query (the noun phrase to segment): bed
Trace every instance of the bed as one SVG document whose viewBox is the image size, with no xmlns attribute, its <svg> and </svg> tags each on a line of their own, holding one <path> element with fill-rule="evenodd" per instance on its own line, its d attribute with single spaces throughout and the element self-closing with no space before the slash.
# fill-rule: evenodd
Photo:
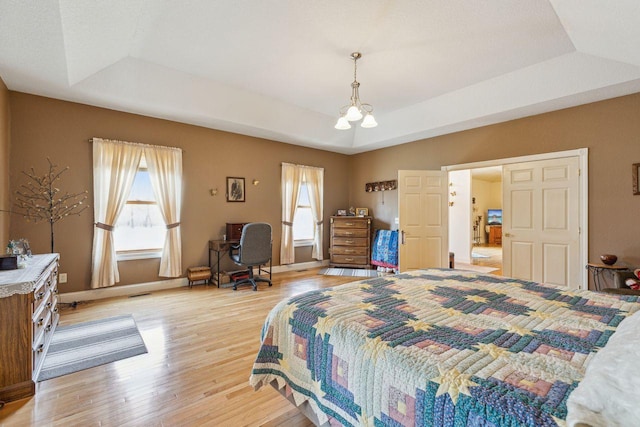
<svg viewBox="0 0 640 427">
<path fill-rule="evenodd" d="M 637 296 L 615 295 L 576 290 L 570 291 L 559 287 L 459 270 L 429 269 L 359 281 L 337 287 L 308 292 L 280 302 L 269 314 L 263 328 L 260 347 L 249 382 L 257 389 L 271 383 L 298 406 L 306 406 L 314 413 L 317 424 L 332 425 L 408 426 L 437 425 L 466 426 L 561 426 L 567 423 L 567 400 L 583 378 L 588 366 L 622 323 L 639 317 L 633 315 L 640 307 Z M 638 329 L 637 324 L 628 328 L 633 336 Z"/>
</svg>

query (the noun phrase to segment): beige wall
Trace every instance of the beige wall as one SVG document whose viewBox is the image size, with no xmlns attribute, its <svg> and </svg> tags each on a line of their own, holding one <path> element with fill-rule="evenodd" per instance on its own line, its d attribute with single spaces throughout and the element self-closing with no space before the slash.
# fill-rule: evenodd
<svg viewBox="0 0 640 427">
<path fill-rule="evenodd" d="M 443 166 L 588 147 L 589 154 L 589 259 L 596 262 L 601 253 L 616 253 L 622 262 L 640 268 L 640 196 L 632 196 L 631 164 L 640 162 L 640 93 L 627 96 L 438 137 L 356 155 L 351 157 L 350 204 L 368 208 L 375 217 L 374 226 L 381 228 L 390 226 L 397 215 L 397 191 L 385 193 L 385 205 L 380 204 L 380 193 L 366 193 L 363 186 L 366 182 L 395 179 L 399 169 L 439 169 Z"/>
<path fill-rule="evenodd" d="M 184 148 L 185 188 L 183 218 L 183 268 L 207 263 L 207 240 L 221 236 L 225 222 L 266 221 L 274 225 L 274 263 L 279 261 L 280 210 L 279 197 L 280 165 L 282 161 L 325 167 L 325 217 L 346 206 L 369 207 L 376 228 L 391 228 L 397 213 L 397 191 L 365 193 L 365 182 L 396 179 L 398 169 L 438 169 L 442 166 L 589 147 L 589 258 L 595 261 L 600 253 L 616 253 L 624 263 L 640 267 L 640 196 L 633 196 L 631 186 L 631 164 L 640 162 L 640 93 L 623 97 L 351 156 L 347 156 L 183 124 L 14 92 L 9 92 L 11 120 L 11 161 L 9 178 L 14 189 L 21 181 L 21 172 L 32 166 L 44 171 L 47 156 L 59 165 L 71 167 L 62 180 L 66 191 L 92 190 L 90 137 L 94 136 Z M 56 224 L 56 251 L 62 254 L 61 271 L 69 273 L 69 284 L 61 289 L 66 292 L 88 289 L 93 217 L 90 212 L 78 217 L 73 217 Z M 48 225 L 27 223 L 15 217 L 11 223 L 10 238 L 28 237 L 36 253 L 49 251 Z M 157 280 L 158 260 L 120 262 L 121 285 Z M 247 203 L 226 203 L 224 197 L 225 176 L 241 176 L 247 179 Z M 8 110 L 1 110 L 0 123 L 8 124 Z M 220 191 L 217 197 L 209 196 L 209 189 L 217 187 Z M 308 251 L 300 251 L 300 261 L 309 260 Z M 262 182 L 257 188 L 248 184 L 254 177 Z M 328 244 L 328 227 L 325 227 L 325 256 Z M 0 101 L 7 93 L 1 86 Z"/>
<path fill-rule="evenodd" d="M 184 192 L 182 219 L 183 267 L 208 264 L 208 240 L 222 237 L 226 222 L 266 221 L 272 224 L 274 235 L 274 266 L 279 264 L 281 225 L 280 185 L 281 161 L 325 168 L 325 258 L 328 253 L 328 215 L 348 203 L 348 157 L 344 155 L 157 119 L 10 91 L 12 149 L 10 171 L 12 189 L 24 181 L 20 172 L 33 166 L 38 171 L 45 171 L 48 157 L 61 167 L 70 166 L 61 181 L 62 191 L 76 192 L 88 190 L 92 202 L 92 149 L 88 139 L 94 136 L 135 142 L 183 148 Z M 90 209 L 80 216 L 69 217 L 55 225 L 55 251 L 61 254 L 60 271 L 68 273 L 69 284 L 61 286 L 61 293 L 89 289 L 93 213 Z M 121 285 L 161 280 L 157 275 L 159 259 L 119 262 Z M 33 224 L 14 218 L 11 225 L 11 238 L 25 237 L 29 240 L 35 253 L 49 252 L 50 248 L 48 224 Z M 246 203 L 226 203 L 225 198 L 225 180 L 227 176 L 246 178 Z M 310 248 L 297 251 L 296 262 L 310 261 Z M 219 188 L 218 196 L 211 197 L 210 188 Z M 250 184 L 254 178 L 260 180 L 258 187 Z"/>
<path fill-rule="evenodd" d="M 4 253 L 9 237 L 10 215 L 7 211 L 11 209 L 9 186 L 9 164 L 10 142 L 10 122 L 9 93 L 7 88 L 2 79 L 0 77 L 0 252 Z"/>
</svg>

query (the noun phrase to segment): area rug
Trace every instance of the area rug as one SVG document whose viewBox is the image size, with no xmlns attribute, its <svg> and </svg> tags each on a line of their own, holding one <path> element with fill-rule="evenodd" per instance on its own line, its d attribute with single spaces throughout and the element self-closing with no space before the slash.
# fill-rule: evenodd
<svg viewBox="0 0 640 427">
<path fill-rule="evenodd" d="M 455 265 L 455 269 L 468 270 L 477 272 L 482 273 L 489 273 L 494 271 L 499 270 L 499 268 L 489 267 L 470 264 L 458 262 L 456 262 Z"/>
<path fill-rule="evenodd" d="M 141 354 L 148 352 L 134 320 L 131 314 L 60 327 L 56 329 L 52 338 L 38 381 L 42 381 Z"/>
<path fill-rule="evenodd" d="M 471 256 L 473 257 L 471 258 L 490 258 L 490 255 L 487 255 L 475 252 L 472 252 Z"/>
<path fill-rule="evenodd" d="M 362 269 L 340 268 L 327 268 L 319 270 L 318 274 L 336 276 L 359 277 L 376 277 L 381 276 L 387 273 L 381 273 L 376 270 L 368 269 Z"/>
</svg>

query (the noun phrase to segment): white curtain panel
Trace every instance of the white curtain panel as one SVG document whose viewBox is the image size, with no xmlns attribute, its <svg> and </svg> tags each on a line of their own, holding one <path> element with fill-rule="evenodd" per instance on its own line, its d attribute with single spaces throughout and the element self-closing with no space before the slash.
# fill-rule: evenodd
<svg viewBox="0 0 640 427">
<path fill-rule="evenodd" d="M 92 271 L 91 288 L 99 288 L 111 286 L 119 281 L 119 277 L 113 235 L 113 228 L 124 206 L 136 175 L 142 154 L 142 149 L 139 145 L 116 141 L 105 140 L 93 137 L 94 210 L 94 233 L 92 257 Z"/>
<path fill-rule="evenodd" d="M 302 180 L 303 172 L 301 167 L 297 165 L 286 163 L 282 163 L 281 191 L 282 197 L 282 231 L 281 240 L 280 263 L 282 265 L 295 263 L 295 256 L 293 234 L 293 222 L 298 202 L 300 186 Z"/>
<path fill-rule="evenodd" d="M 312 257 L 320 261 L 323 260 L 323 192 L 324 169 L 315 167 L 303 166 L 304 178 L 309 194 L 310 203 L 315 225 L 314 243 L 312 249 Z"/>
<path fill-rule="evenodd" d="M 181 263 L 181 229 L 180 224 L 182 192 L 182 151 L 178 148 L 149 146 L 144 148 L 144 152 L 150 179 L 156 199 L 167 228 L 165 241 L 160 262 L 159 277 L 178 277 L 182 274 Z"/>
</svg>

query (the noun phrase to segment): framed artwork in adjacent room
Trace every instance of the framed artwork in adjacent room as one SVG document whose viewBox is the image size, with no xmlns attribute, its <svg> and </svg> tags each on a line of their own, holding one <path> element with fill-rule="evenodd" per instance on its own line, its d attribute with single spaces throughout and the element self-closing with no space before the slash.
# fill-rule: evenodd
<svg viewBox="0 0 640 427">
<path fill-rule="evenodd" d="M 227 189 L 226 194 L 227 198 L 227 202 L 245 202 L 245 179 L 238 177 L 227 177 Z"/>
</svg>

